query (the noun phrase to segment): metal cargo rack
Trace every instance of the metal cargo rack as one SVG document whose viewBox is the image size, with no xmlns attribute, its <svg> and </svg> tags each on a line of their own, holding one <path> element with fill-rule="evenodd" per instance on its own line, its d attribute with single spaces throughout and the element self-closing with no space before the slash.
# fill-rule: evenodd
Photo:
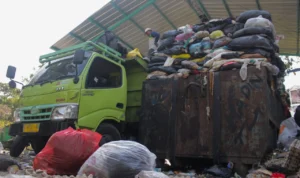
<svg viewBox="0 0 300 178">
<path fill-rule="evenodd" d="M 120 53 L 113 49 L 102 43 L 99 43 L 95 44 L 94 42 L 90 41 L 86 41 L 86 42 L 76 45 L 60 50 L 59 51 L 44 55 L 40 56 L 39 60 L 41 64 L 42 63 L 49 62 L 60 58 L 68 56 L 74 54 L 76 50 L 80 49 L 87 50 L 91 50 L 99 53 L 110 58 L 119 63 L 124 62 L 126 61 L 122 58 Z"/>
</svg>

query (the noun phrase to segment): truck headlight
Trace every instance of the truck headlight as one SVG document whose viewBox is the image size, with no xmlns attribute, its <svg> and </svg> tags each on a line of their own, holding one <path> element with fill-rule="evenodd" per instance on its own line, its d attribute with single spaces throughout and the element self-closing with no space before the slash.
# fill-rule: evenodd
<svg viewBox="0 0 300 178">
<path fill-rule="evenodd" d="M 16 109 L 15 110 L 13 116 L 14 118 L 15 123 L 16 122 L 20 122 L 20 109 L 18 108 Z"/>
<path fill-rule="evenodd" d="M 52 113 L 51 118 L 52 120 L 56 120 L 73 119 L 77 119 L 78 115 L 78 105 L 67 105 L 65 106 L 60 106 L 55 108 Z"/>
</svg>

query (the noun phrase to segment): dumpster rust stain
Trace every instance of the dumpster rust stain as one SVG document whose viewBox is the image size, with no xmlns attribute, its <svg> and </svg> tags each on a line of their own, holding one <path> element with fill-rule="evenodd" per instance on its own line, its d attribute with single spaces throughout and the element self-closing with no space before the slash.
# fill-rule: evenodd
<svg viewBox="0 0 300 178">
<path fill-rule="evenodd" d="M 263 79 L 259 75 L 255 74 L 239 87 L 237 87 L 233 82 L 229 88 L 228 93 L 229 112 L 228 120 L 230 128 L 233 132 L 234 131 L 239 128 L 238 134 L 234 138 L 234 144 L 245 144 L 243 140 L 247 139 L 243 137 L 243 132 L 245 128 L 250 132 L 255 125 L 258 119 L 260 114 L 262 114 L 261 107 L 262 103 L 258 100 L 253 102 L 253 95 L 259 91 L 257 90 L 262 90 L 263 83 Z M 239 126 L 236 121 L 242 122 L 243 123 Z M 256 105 L 254 111 L 252 105 Z M 236 91 L 237 88 L 240 91 Z"/>
<path fill-rule="evenodd" d="M 268 97 L 267 92 L 269 88 L 265 69 L 259 70 L 253 67 L 248 73 L 246 81 L 242 81 L 238 75 L 232 75 L 233 72 L 223 73 L 221 81 L 221 86 L 226 90 L 221 92 L 224 97 L 223 104 L 225 105 L 222 110 L 224 113 L 224 117 L 222 120 L 222 140 L 226 139 L 226 142 L 222 141 L 221 152 L 226 152 L 226 157 L 231 157 L 233 156 L 237 158 L 247 157 L 250 159 L 258 157 L 263 154 L 263 150 L 270 145 L 268 139 L 270 132 L 268 125 L 269 125 L 269 106 L 267 109 L 267 101 Z M 272 138 L 271 134 L 269 138 Z"/>
<path fill-rule="evenodd" d="M 143 109 L 145 113 L 141 120 L 141 129 L 143 137 L 142 143 L 148 146 L 150 150 L 156 153 L 159 158 L 165 158 L 175 153 L 175 157 L 191 157 L 214 158 L 214 149 L 213 145 L 218 144 L 216 151 L 218 157 L 223 161 L 233 161 L 251 164 L 258 161 L 266 152 L 269 148 L 273 148 L 276 141 L 274 134 L 275 130 L 270 125 L 270 117 L 279 117 L 281 110 L 275 107 L 275 104 L 280 104 L 271 93 L 266 69 L 259 70 L 254 67 L 249 67 L 247 80 L 242 82 L 238 71 L 227 71 L 223 72 L 217 77 L 209 73 L 197 75 L 193 75 L 186 79 L 179 80 L 175 85 L 174 80 L 161 80 L 147 81 L 144 90 L 144 96 Z M 219 119 L 207 120 L 207 107 L 211 108 L 212 115 L 219 111 Z M 206 76 L 208 80 L 205 91 L 199 88 L 197 84 L 202 85 L 202 78 Z M 217 134 L 215 134 L 214 124 L 219 124 L 220 128 Z M 215 107 L 214 102 L 220 102 L 220 108 Z M 215 86 L 215 80 L 219 80 L 220 84 Z M 214 89 L 219 88 L 217 93 Z M 207 95 L 202 95 L 203 91 Z M 219 141 L 214 142 L 215 138 Z M 270 104 L 271 100 L 274 105 Z M 174 134 L 171 129 L 175 130 Z M 190 87 L 191 83 L 195 83 Z M 173 139 L 175 142 L 173 146 Z"/>
</svg>

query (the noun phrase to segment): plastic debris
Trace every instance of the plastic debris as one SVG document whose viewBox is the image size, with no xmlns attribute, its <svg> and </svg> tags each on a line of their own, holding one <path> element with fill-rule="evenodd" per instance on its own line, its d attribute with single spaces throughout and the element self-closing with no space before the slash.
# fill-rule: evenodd
<svg viewBox="0 0 300 178">
<path fill-rule="evenodd" d="M 101 147 L 91 156 L 88 159 L 83 165 L 77 175 L 87 174 L 86 175 L 92 174 L 97 178 L 131 178 L 133 177 L 142 171 L 153 171 L 155 167 L 156 156 L 152 153 L 144 146 L 136 142 L 130 141 L 114 141 L 105 144 Z"/>
</svg>

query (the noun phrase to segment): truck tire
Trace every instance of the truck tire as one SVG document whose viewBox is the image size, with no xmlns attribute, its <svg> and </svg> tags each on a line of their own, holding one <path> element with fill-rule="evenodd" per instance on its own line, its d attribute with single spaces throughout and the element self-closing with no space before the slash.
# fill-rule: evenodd
<svg viewBox="0 0 300 178">
<path fill-rule="evenodd" d="M 119 131 L 114 125 L 107 123 L 102 123 L 104 124 L 100 124 L 100 125 L 97 129 L 96 131 L 102 135 L 102 139 L 100 143 L 102 142 L 103 145 L 103 141 L 106 143 L 112 141 L 116 141 L 121 139 L 121 135 Z"/>
<path fill-rule="evenodd" d="M 20 135 L 16 136 L 13 140 L 13 142 L 10 148 L 10 156 L 14 157 L 18 157 L 23 151 L 28 144 L 29 143 L 27 138 L 22 136 L 18 136 Z"/>
<path fill-rule="evenodd" d="M 30 143 L 36 155 L 37 154 L 45 147 L 45 146 L 48 140 L 48 137 L 38 137 L 33 139 L 32 140 L 31 138 Z"/>
</svg>

